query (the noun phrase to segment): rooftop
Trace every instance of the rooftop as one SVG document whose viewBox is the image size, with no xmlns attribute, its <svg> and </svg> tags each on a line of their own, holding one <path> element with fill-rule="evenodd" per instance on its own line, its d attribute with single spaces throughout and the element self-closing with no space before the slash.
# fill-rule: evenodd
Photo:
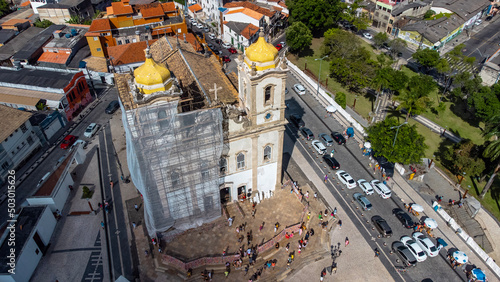
<svg viewBox="0 0 500 282">
<path fill-rule="evenodd" d="M 45 48 L 72 48 L 84 37 L 86 32 L 89 29 L 85 28 L 65 27 L 61 32 L 57 32 L 58 36 L 56 36 L 48 43 L 43 47 Z M 67 38 L 66 35 L 67 34 L 71 35 L 72 30 L 76 31 L 77 35 Z"/>
<path fill-rule="evenodd" d="M 429 4 L 419 1 L 414 1 L 416 2 L 404 3 L 403 3 L 394 7 L 391 12 L 391 13 L 393 16 L 397 16 L 407 10 L 419 7 L 424 7 L 428 5 L 430 5 Z"/>
<path fill-rule="evenodd" d="M 199 4 L 195 4 L 188 7 L 188 9 L 192 12 L 197 12 L 203 9 L 202 8 Z"/>
<path fill-rule="evenodd" d="M 464 21 L 470 19 L 489 5 L 492 3 L 488 0 L 476 0 L 472 1 L 466 0 L 434 0 L 432 6 L 438 8 L 443 8 L 447 9 L 456 14 Z"/>
<path fill-rule="evenodd" d="M 144 51 L 147 47 L 146 41 L 142 41 L 140 42 L 132 43 L 120 45 L 116 46 L 108 47 L 108 52 L 109 56 L 112 60 L 113 65 L 116 66 L 134 63 L 141 62 L 145 62 L 145 55 Z M 157 40 L 149 40 L 149 45 L 153 44 Z"/>
<path fill-rule="evenodd" d="M 245 1 L 239 1 L 235 2 L 226 3 L 223 8 L 234 8 L 241 7 L 249 9 L 264 15 L 268 17 L 272 17 L 276 13 L 275 12 L 252 3 Z"/>
<path fill-rule="evenodd" d="M 401 27 L 401 30 L 406 31 L 415 31 L 419 32 L 422 36 L 434 44 L 442 39 L 452 32 L 464 23 L 463 19 L 452 16 L 452 18 L 442 17 L 438 19 L 434 20 L 425 20 L 419 21 L 415 23 L 404 25 L 406 26 Z"/>
<path fill-rule="evenodd" d="M 31 113 L 19 110 L 9 107 L 0 104 L 0 119 L 2 122 L 2 129 L 0 132 L 0 142 L 3 142 L 7 138 L 23 124 L 31 117 Z"/>
<path fill-rule="evenodd" d="M 259 27 L 256 26 L 252 24 L 248 24 L 244 29 L 241 34 L 241 35 L 247 39 L 250 39 L 254 34 L 259 32 Z"/>
<path fill-rule="evenodd" d="M 20 105 L 31 106 L 36 106 L 36 105 L 41 99 L 37 97 L 30 97 L 7 94 L 4 94 L 0 92 L 0 102 L 4 103 Z M 4 88 L 5 87 L 0 87 L 0 88 Z"/>
<path fill-rule="evenodd" d="M 62 25 L 51 25 L 41 32 L 32 38 L 29 39 L 27 43 L 21 50 L 14 54 L 14 60 L 27 60 L 31 59 L 33 54 L 39 49 L 49 40 L 53 37 L 53 32 L 57 30 L 61 30 L 66 26 Z"/>
<path fill-rule="evenodd" d="M 51 9 L 66 9 L 73 8 L 77 6 L 81 3 L 85 1 L 86 0 L 60 0 L 62 1 L 52 3 L 48 3 L 44 5 L 39 7 L 38 9 L 48 8 Z"/>
<path fill-rule="evenodd" d="M 23 68 L 19 70 L 7 69 L 0 69 L 0 84 L 6 83 L 2 86 L 13 85 L 25 85 L 57 89 L 64 89 L 70 82 L 74 78 L 75 73 L 60 72 Z"/>
<path fill-rule="evenodd" d="M 93 32 L 110 31 L 112 28 L 109 19 L 105 18 L 101 19 L 97 19 L 93 20 L 88 31 L 89 32 Z"/>
<path fill-rule="evenodd" d="M 15 232 L 16 245 L 15 246 L 17 259 L 19 259 L 22 250 L 27 241 L 31 238 L 31 234 L 37 225 L 45 209 L 49 208 L 45 206 L 30 206 L 28 207 L 24 207 L 19 214 L 16 225 Z M 6 273 L 10 267 L 6 264 L 10 261 L 7 257 L 10 253 L 10 249 L 14 247 L 8 245 L 8 241 L 6 239 L 0 247 L 0 273 Z"/>
<path fill-rule="evenodd" d="M 5 44 L 16 36 L 17 31 L 10 29 L 3 29 L 1 30 L 0 31 L 0 44 Z"/>
<path fill-rule="evenodd" d="M 263 14 L 258 12 L 251 9 L 245 8 L 241 9 L 239 9 L 230 11 L 225 14 L 229 14 L 242 13 L 257 20 L 259 20 L 265 15 Z"/>
<path fill-rule="evenodd" d="M 2 99 L 10 99 L 14 101 L 25 105 L 29 105 L 37 99 L 36 100 L 35 104 L 42 99 L 54 101 L 59 101 L 64 97 L 60 94 L 56 93 L 25 89 L 8 87 L 0 86 L 0 101 L 8 102 Z"/>
<path fill-rule="evenodd" d="M 132 5 L 139 5 L 150 4 L 156 1 L 157 0 L 130 0 L 129 4 Z"/>
<path fill-rule="evenodd" d="M 1 25 L 5 27 L 6 26 L 15 26 L 19 24 L 22 24 L 26 22 L 29 22 L 29 20 L 25 19 L 11 18 L 13 19 L 10 19 L 1 24 Z"/>
<path fill-rule="evenodd" d="M 232 30 L 238 34 L 241 35 L 243 30 L 250 24 L 246 23 L 239 22 L 230 21 L 224 24 L 228 27 L 228 28 Z"/>
<path fill-rule="evenodd" d="M 122 2 L 112 2 L 112 6 L 114 15 L 125 15 L 132 14 L 133 12 L 132 6 L 128 5 L 126 5 Z"/>
<path fill-rule="evenodd" d="M 6 60 L 10 58 L 19 51 L 23 49 L 24 46 L 28 44 L 31 39 L 36 37 L 39 33 L 44 30 L 41 28 L 35 27 L 31 27 L 21 33 L 6 44 L 0 48 L 0 61 Z"/>
<path fill-rule="evenodd" d="M 66 65 L 71 54 L 70 53 L 62 52 L 55 53 L 53 52 L 44 52 L 37 61 L 40 62 L 54 63 L 57 64 Z"/>
</svg>

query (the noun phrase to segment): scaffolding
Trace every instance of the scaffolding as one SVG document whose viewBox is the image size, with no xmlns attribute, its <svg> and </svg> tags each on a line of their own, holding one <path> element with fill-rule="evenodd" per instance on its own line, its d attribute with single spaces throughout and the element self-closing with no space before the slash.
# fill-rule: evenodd
<svg viewBox="0 0 500 282">
<path fill-rule="evenodd" d="M 221 215 L 221 209 L 219 189 L 219 161 L 222 153 L 223 145 L 222 113 L 218 108 L 193 111 L 178 114 L 178 101 L 170 102 L 164 101 L 122 112 L 127 144 L 127 159 L 132 181 L 143 197 L 145 210 L 145 222 L 150 236 L 155 236 L 157 232 L 164 232 L 171 228 L 183 230 L 199 226 L 215 219 Z"/>
</svg>

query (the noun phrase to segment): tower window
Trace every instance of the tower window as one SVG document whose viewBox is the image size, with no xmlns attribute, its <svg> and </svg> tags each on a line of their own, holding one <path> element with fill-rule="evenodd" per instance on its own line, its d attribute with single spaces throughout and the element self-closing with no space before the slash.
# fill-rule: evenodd
<svg viewBox="0 0 500 282">
<path fill-rule="evenodd" d="M 264 161 L 270 161 L 271 159 L 271 153 L 272 151 L 271 146 L 266 146 L 264 149 Z"/>
<path fill-rule="evenodd" d="M 265 88 L 264 102 L 265 104 L 269 104 L 271 101 L 271 94 L 272 86 L 269 86 Z"/>
<path fill-rule="evenodd" d="M 240 169 L 244 169 L 245 167 L 245 155 L 243 153 L 239 153 L 237 156 L 237 168 Z"/>
<path fill-rule="evenodd" d="M 220 167 L 220 175 L 225 175 L 227 172 L 227 159 L 225 158 L 221 158 L 220 161 L 219 165 Z"/>
<path fill-rule="evenodd" d="M 171 182 L 173 187 L 174 187 L 180 184 L 180 177 L 179 173 L 174 171 L 174 172 L 171 173 Z"/>
</svg>

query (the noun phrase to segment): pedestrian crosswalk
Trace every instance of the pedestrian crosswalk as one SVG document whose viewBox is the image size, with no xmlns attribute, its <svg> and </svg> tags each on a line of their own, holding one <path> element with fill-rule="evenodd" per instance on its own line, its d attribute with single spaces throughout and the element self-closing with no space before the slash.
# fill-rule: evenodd
<svg viewBox="0 0 500 282">
<path fill-rule="evenodd" d="M 456 63 L 455 62 L 447 53 L 444 57 L 448 62 L 449 63 L 452 70 L 453 71 L 458 73 L 463 72 L 468 72 L 472 74 L 475 74 L 479 72 L 478 68 L 476 64 L 470 64 L 466 63 L 462 60 L 461 60 Z"/>
</svg>

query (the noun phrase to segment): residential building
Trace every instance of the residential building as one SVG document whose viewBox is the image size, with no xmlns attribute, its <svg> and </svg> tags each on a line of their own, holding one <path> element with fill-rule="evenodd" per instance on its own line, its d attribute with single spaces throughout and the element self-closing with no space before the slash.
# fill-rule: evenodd
<svg viewBox="0 0 500 282">
<path fill-rule="evenodd" d="M 65 24 L 70 21 L 72 17 L 77 17 L 83 21 L 92 19 L 94 15 L 94 9 L 92 5 L 91 0 L 65 0 L 57 1 L 51 0 L 44 5 L 37 7 L 38 14 L 41 21 L 48 20 L 56 24 Z"/>
<path fill-rule="evenodd" d="M 0 32 L 0 48 L 16 36 L 16 35 L 20 33 L 14 30 L 5 29 L 1 29 Z"/>
<path fill-rule="evenodd" d="M 499 82 L 500 76 L 500 49 L 498 49 L 493 55 L 488 58 L 482 66 L 480 71 L 479 74 L 482 80 L 482 84 L 487 86 L 491 86 Z"/>
<path fill-rule="evenodd" d="M 144 51 L 148 46 L 157 40 L 148 40 L 139 42 L 120 45 L 116 46 L 108 47 L 108 52 L 112 67 L 115 72 L 122 73 L 129 72 L 135 69 L 143 64 L 146 58 L 144 52 Z"/>
<path fill-rule="evenodd" d="M 226 0 L 201 0 L 197 2 L 200 4 L 195 4 L 189 7 L 190 11 L 193 6 L 197 9 L 201 8 L 204 10 L 198 14 L 198 18 L 207 24 L 214 27 L 220 35 L 221 22 L 220 15 L 220 8 L 226 3 L 230 1 Z"/>
<path fill-rule="evenodd" d="M 54 36 L 54 32 L 65 28 L 65 25 L 51 25 L 39 33 L 34 37 L 29 39 L 20 51 L 16 52 L 11 59 L 14 63 L 17 62 L 24 65 L 28 64 L 31 65 L 35 65 L 38 59 L 43 53 L 43 48 Z"/>
<path fill-rule="evenodd" d="M 258 38 L 259 28 L 251 23 L 236 22 L 230 21 L 232 22 L 224 22 L 223 32 L 224 31 L 223 37 L 223 41 L 227 42 L 236 48 L 244 52 L 244 48 L 248 47 L 252 43 Z"/>
<path fill-rule="evenodd" d="M 273 34 L 274 30 L 282 26 L 282 20 L 286 18 L 286 15 L 272 6 L 260 7 L 267 4 L 258 4 L 260 5 L 245 1 L 234 2 L 226 3 L 222 9 L 223 18 L 223 22 L 231 22 L 229 21 L 250 23 L 258 27 L 263 27 L 266 37 Z M 225 34 L 223 30 L 221 34 Z"/>
<path fill-rule="evenodd" d="M 263 31 L 257 41 L 248 47 L 245 54 L 235 60 L 238 66 L 238 77 L 226 76 L 216 58 L 197 54 L 190 44 L 181 40 L 172 42 L 174 38 L 162 37 L 147 50 L 145 63 L 131 74 L 115 74 L 120 100 L 127 145 L 127 160 L 132 180 L 144 198 L 145 222 L 150 235 L 173 228 L 180 230 L 196 227 L 221 216 L 221 206 L 236 200 L 251 200 L 259 202 L 273 196 L 273 191 L 281 186 L 282 157 L 285 120 L 285 88 L 288 69 L 284 58 L 278 56 L 278 50 L 265 40 Z"/>
<path fill-rule="evenodd" d="M 85 35 L 88 29 L 79 27 L 66 27 L 61 30 L 57 30 L 53 32 L 53 37 L 43 48 L 43 53 L 38 60 L 38 65 L 40 66 L 54 68 L 66 68 L 71 60 L 81 48 L 87 45 L 87 41 Z"/>
<path fill-rule="evenodd" d="M 5 45 L 0 48 L 0 66 L 14 67 L 14 62 L 11 58 L 19 51 L 23 50 L 23 47 L 28 44 L 31 39 L 35 38 L 38 34 L 44 30 L 44 29 L 36 27 L 31 27 L 26 30 L 10 40 Z"/>
<path fill-rule="evenodd" d="M 188 14 L 191 18 L 198 19 L 203 21 L 206 19 L 205 14 L 202 7 L 198 4 L 195 4 L 188 7 Z"/>
<path fill-rule="evenodd" d="M 163 36 L 177 34 L 182 35 L 187 33 L 187 27 L 183 18 L 173 2 L 161 3 L 155 3 L 144 5 L 131 6 L 128 1 L 119 2 L 113 2 L 111 7 L 108 7 L 107 14 L 107 18 L 97 19 L 93 21 L 86 35 L 85 35 L 93 57 L 108 57 L 107 47 L 149 40 Z"/>
<path fill-rule="evenodd" d="M 54 216 L 48 207 L 44 206 L 36 206 L 32 207 L 24 207 L 16 217 L 16 223 L 11 225 L 13 229 L 7 228 L 3 236 L 4 240 L 0 247 L 1 262 L 0 271 L 0 280 L 8 282 L 20 282 L 29 281 L 40 261 L 48 249 L 50 240 L 55 228 L 57 222 Z M 12 268 L 10 256 L 15 255 L 15 274 L 12 274 L 8 271 Z M 9 245 L 10 232 L 15 233 L 15 246 Z M 12 254 L 11 249 L 16 251 Z"/>
<path fill-rule="evenodd" d="M 50 113 L 39 112 L 35 112 L 30 119 L 32 125 L 35 133 L 39 138 L 43 146 L 48 145 L 54 136 L 58 137 L 57 132 L 65 127 L 67 123 L 66 117 L 62 115 L 59 111 L 54 110 Z"/>
<path fill-rule="evenodd" d="M 23 30 L 28 29 L 31 25 L 30 21 L 26 19 L 19 19 L 14 18 L 10 19 L 1 24 L 2 29 L 4 30 L 6 29 L 10 30 L 14 30 L 18 32 L 22 32 Z"/>
<path fill-rule="evenodd" d="M 38 151 L 41 146 L 41 142 L 37 135 L 33 131 L 32 125 L 29 120 L 32 115 L 31 113 L 12 108 L 0 104 L 0 120 L 2 120 L 2 129 L 0 133 L 0 183 L 5 183 L 9 170 L 15 170 L 25 162 L 31 156 Z"/>
<path fill-rule="evenodd" d="M 0 103 L 15 108 L 23 108 L 30 109 L 33 107 L 40 109 L 58 110 L 70 121 L 81 112 L 82 109 L 90 103 L 93 99 L 91 95 L 83 72 L 58 71 L 47 69 L 34 69 L 25 67 L 20 69 L 0 69 Z"/>
</svg>

